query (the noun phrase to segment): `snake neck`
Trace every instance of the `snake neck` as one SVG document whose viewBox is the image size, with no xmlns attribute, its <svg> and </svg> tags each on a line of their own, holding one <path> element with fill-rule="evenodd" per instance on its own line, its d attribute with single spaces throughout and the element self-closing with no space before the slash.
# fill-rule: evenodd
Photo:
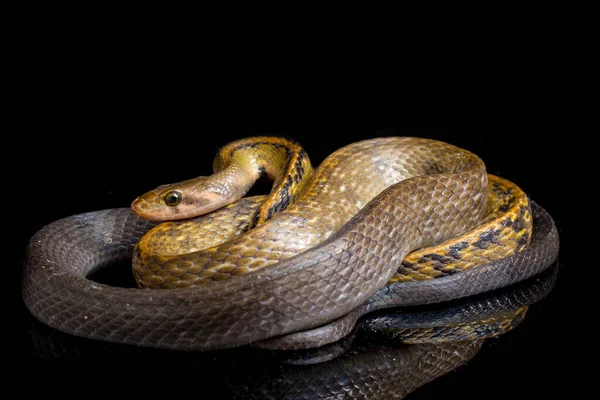
<svg viewBox="0 0 600 400">
<path fill-rule="evenodd" d="M 289 140 L 273 137 L 259 137 L 240 140 L 231 143 L 220 150 L 213 164 L 214 174 L 210 176 L 203 176 L 172 184 L 162 185 L 138 197 L 131 205 L 132 211 L 145 219 L 156 221 L 169 221 L 187 219 L 206 214 L 231 204 L 243 197 L 260 177 L 264 176 L 274 180 L 272 191 L 250 221 L 248 229 L 261 225 L 279 212 L 284 210 L 296 201 L 313 176 L 313 170 L 306 152 L 297 144 Z"/>
<path fill-rule="evenodd" d="M 286 209 L 295 202 L 307 186 L 314 174 L 314 170 L 306 153 L 302 147 L 294 142 L 283 138 L 271 137 L 254 137 L 233 142 L 222 148 L 217 155 L 213 164 L 214 174 L 211 178 L 216 181 L 223 182 L 228 190 L 230 196 L 238 199 L 244 196 L 259 178 L 266 177 L 274 181 L 272 189 L 262 205 L 257 209 L 252 218 L 248 230 L 261 225 L 270 219 L 277 213 Z"/>
</svg>

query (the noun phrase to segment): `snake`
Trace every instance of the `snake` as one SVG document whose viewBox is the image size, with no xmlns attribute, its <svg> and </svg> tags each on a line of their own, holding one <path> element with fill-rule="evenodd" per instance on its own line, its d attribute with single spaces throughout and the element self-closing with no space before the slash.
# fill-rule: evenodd
<svg viewBox="0 0 600 400">
<path fill-rule="evenodd" d="M 279 352 L 239 348 L 229 352 L 196 353 L 174 352 L 160 352 L 145 348 L 143 364 L 150 371 L 165 365 L 177 365 L 179 370 L 193 371 L 197 385 L 214 389 L 214 398 L 271 399 L 290 398 L 361 398 L 380 399 L 401 398 L 421 385 L 457 368 L 465 361 L 476 355 L 487 339 L 499 337 L 519 325 L 527 309 L 550 293 L 556 281 L 559 268 L 553 267 L 531 279 L 503 290 L 484 294 L 450 304 L 385 310 L 371 314 L 361 322 L 359 332 L 355 335 L 328 346 L 303 351 Z M 124 360 L 129 370 L 141 361 L 138 348 L 129 348 L 132 357 L 127 362 L 121 346 L 111 346 L 101 342 L 76 341 L 59 332 L 51 332 L 40 324 L 32 324 L 31 339 L 37 355 L 49 359 L 75 357 L 97 363 L 99 357 Z M 197 369 L 198 364 L 211 366 L 201 374 Z M 204 390 L 203 397 L 213 398 Z"/>
<path fill-rule="evenodd" d="M 402 137 L 372 139 L 350 144 L 331 154 L 315 170 L 299 144 L 280 138 L 258 137 L 237 141 L 224 147 L 215 159 L 213 175 L 158 187 L 135 200 L 129 209 L 111 209 L 66 217 L 43 228 L 30 239 L 24 264 L 23 295 L 27 308 L 39 320 L 62 331 L 81 336 L 114 342 L 181 350 L 210 350 L 241 346 L 270 339 L 276 341 L 332 324 L 357 310 L 451 300 L 494 289 L 531 277 L 551 265 L 558 255 L 558 232 L 550 216 L 512 183 L 487 174 L 483 161 L 472 153 L 449 144 L 429 139 Z M 133 274 L 140 289 L 115 288 L 88 280 L 86 276 L 121 259 L 133 259 Z M 268 197 L 242 197 L 257 179 L 265 176 L 275 181 Z M 199 213 L 200 222 L 188 219 Z M 203 238 L 200 245 L 195 240 L 199 233 Z M 410 253 L 418 250 L 416 260 Z"/>
</svg>

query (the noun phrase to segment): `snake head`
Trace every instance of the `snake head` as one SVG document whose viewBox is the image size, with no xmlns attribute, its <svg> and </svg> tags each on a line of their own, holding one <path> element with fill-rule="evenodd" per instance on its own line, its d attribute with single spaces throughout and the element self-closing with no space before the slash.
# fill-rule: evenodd
<svg viewBox="0 0 600 400">
<path fill-rule="evenodd" d="M 132 202 L 131 207 L 133 212 L 145 219 L 153 221 L 164 221 L 177 220 L 195 217 L 208 213 L 231 203 L 237 199 L 225 195 L 223 190 L 219 187 L 211 183 L 211 179 L 207 177 L 200 177 L 181 182 L 174 184 L 162 185 L 140 196 Z"/>
</svg>

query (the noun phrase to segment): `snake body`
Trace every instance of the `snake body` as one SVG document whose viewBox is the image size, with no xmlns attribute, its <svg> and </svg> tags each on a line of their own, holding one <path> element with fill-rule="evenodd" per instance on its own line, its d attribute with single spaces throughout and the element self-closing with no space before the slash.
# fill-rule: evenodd
<svg viewBox="0 0 600 400">
<path fill-rule="evenodd" d="M 82 336 L 155 347 L 195 350 L 233 347 L 320 326 L 354 311 L 372 296 L 386 300 L 397 286 L 404 293 L 417 292 L 407 303 L 453 298 L 518 281 L 548 266 L 558 252 L 556 228 L 544 210 L 536 210 L 539 227 L 531 244 L 524 250 L 482 266 L 455 273 L 456 265 L 416 270 L 382 288 L 402 267 L 403 258 L 412 250 L 432 246 L 472 229 L 481 222 L 487 202 L 487 176 L 483 162 L 475 155 L 445 143 L 415 138 L 384 138 L 355 143 L 331 155 L 313 174 L 305 159 L 280 151 L 295 167 L 264 170 L 276 178 L 273 194 L 280 200 L 257 203 L 256 199 L 239 200 L 233 213 L 254 209 L 250 222 L 233 224 L 234 239 L 217 238 L 212 248 L 158 254 L 154 246 L 138 239 L 154 225 L 122 209 L 90 213 L 66 218 L 44 228 L 31 239 L 25 265 L 23 292 L 26 305 L 37 318 L 56 328 Z M 88 281 L 84 276 L 119 258 L 130 257 L 135 246 L 134 273 L 141 287 L 180 288 L 176 290 L 143 290 L 114 288 Z M 216 199 L 221 207 L 231 200 L 212 184 L 211 193 L 184 205 L 206 207 L 207 201 Z M 300 188 L 294 203 L 284 185 L 295 181 Z M 303 167 L 308 180 L 301 184 L 298 176 Z M 163 187 L 153 192 L 159 196 L 173 187 Z M 221 176 L 230 176 L 232 169 L 222 168 Z M 206 216 L 218 221 L 220 210 Z M 262 171 L 259 163 L 257 172 L 248 178 L 255 179 Z M 520 235 L 525 247 L 530 236 Z M 438 254 L 429 260 L 439 261 L 444 258 Z M 270 145 L 261 139 L 256 146 Z M 495 237 L 487 235 L 489 246 Z"/>
<path fill-rule="evenodd" d="M 309 350 L 286 352 L 260 352 L 247 348 L 229 352 L 194 354 L 179 352 L 154 352 L 152 348 L 143 353 L 144 368 L 151 370 L 168 365 L 178 365 L 176 375 L 183 371 L 193 371 L 196 385 L 207 388 L 202 397 L 213 398 L 207 391 L 215 390 L 214 398 L 269 399 L 296 398 L 401 398 L 417 386 L 457 367 L 466 360 L 464 350 L 471 348 L 473 356 L 485 338 L 497 337 L 515 326 L 522 318 L 525 309 L 545 297 L 553 288 L 559 268 L 551 268 L 540 276 L 496 293 L 483 295 L 446 305 L 407 308 L 375 313 L 362 320 L 356 336 L 324 347 Z M 140 349 L 126 349 L 132 358 L 124 357 L 123 348 L 99 342 L 78 341 L 56 332 L 51 332 L 40 324 L 31 324 L 32 345 L 39 356 L 47 358 L 76 357 L 97 363 L 98 358 L 113 359 L 116 355 L 130 368 L 135 369 L 140 362 Z M 198 373 L 198 365 L 211 365 L 202 373 Z M 424 342 L 429 344 L 405 345 L 405 341 Z"/>
</svg>

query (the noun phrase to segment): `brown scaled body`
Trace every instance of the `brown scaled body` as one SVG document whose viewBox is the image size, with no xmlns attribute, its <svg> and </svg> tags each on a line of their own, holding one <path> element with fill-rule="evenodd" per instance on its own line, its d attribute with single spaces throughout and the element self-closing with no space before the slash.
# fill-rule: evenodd
<svg viewBox="0 0 600 400">
<path fill-rule="evenodd" d="M 403 181 L 425 177 L 435 177 L 422 196 L 435 196 L 441 199 L 434 204 L 423 203 L 424 209 L 411 216 L 420 226 L 418 236 L 415 231 L 408 250 L 435 244 L 460 234 L 480 222 L 486 204 L 487 178 L 483 162 L 474 154 L 442 142 L 415 138 L 383 138 L 354 143 L 337 151 L 324 160 L 314 174 L 308 158 L 298 145 L 279 138 L 251 138 L 232 143 L 221 150 L 215 160 L 213 177 L 184 181 L 181 191 L 190 204 L 217 191 L 220 196 L 236 200 L 242 197 L 262 172 L 274 180 L 273 190 L 257 211 L 248 210 L 245 202 L 239 210 L 235 204 L 196 223 L 186 222 L 157 227 L 142 238 L 134 253 L 134 272 L 138 286 L 154 288 L 181 288 L 229 279 L 272 266 L 324 241 L 336 232 L 376 196 L 389 187 Z M 163 195 L 178 189 L 178 184 L 158 188 L 142 197 L 156 216 L 161 216 L 176 208 L 164 204 Z M 418 270 L 415 279 L 450 273 L 448 268 L 465 268 L 469 266 L 451 264 L 442 270 L 427 266 Z M 427 218 L 427 215 L 447 215 L 446 219 Z M 248 222 L 241 215 L 248 211 L 253 213 Z M 201 234 L 189 234 L 192 230 Z"/>
</svg>

